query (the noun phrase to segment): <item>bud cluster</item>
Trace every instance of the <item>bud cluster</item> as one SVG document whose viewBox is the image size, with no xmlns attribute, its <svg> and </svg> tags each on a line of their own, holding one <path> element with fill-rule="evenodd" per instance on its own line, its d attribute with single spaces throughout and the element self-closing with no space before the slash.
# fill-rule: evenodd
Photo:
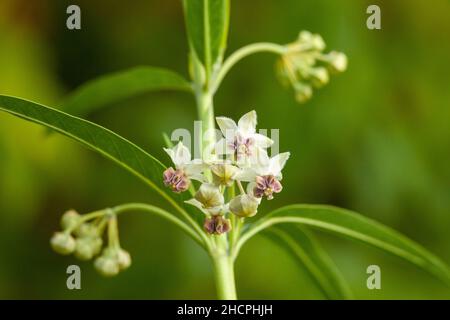
<svg viewBox="0 0 450 320">
<path fill-rule="evenodd" d="M 115 215 L 111 215 L 107 211 L 101 212 L 100 216 L 93 219 L 93 221 L 88 222 L 89 218 L 88 215 L 83 216 L 74 210 L 69 210 L 62 215 L 61 222 L 62 231 L 55 232 L 50 241 L 51 246 L 55 252 L 64 255 L 74 254 L 75 257 L 83 261 L 87 261 L 96 257 L 94 264 L 95 268 L 103 275 L 108 276 L 112 276 L 129 267 L 131 263 L 131 259 L 129 253 L 120 248 L 117 230 L 109 230 L 108 233 L 113 235 L 109 240 L 108 246 L 102 250 L 104 242 L 103 235 L 106 225 L 110 228 L 117 228 Z M 114 220 L 114 224 L 110 222 Z"/>
<path fill-rule="evenodd" d="M 329 82 L 329 77 L 331 73 L 340 73 L 346 70 L 347 66 L 347 58 L 345 54 L 339 52 L 333 51 L 326 54 L 324 52 L 326 46 L 324 41 L 320 35 L 311 33 L 307 31 L 301 31 L 296 41 L 286 46 L 286 53 L 282 55 L 277 64 L 277 72 L 282 83 L 293 88 L 298 102 L 303 103 L 310 99 L 313 93 L 313 88 L 320 88 Z"/>
<path fill-rule="evenodd" d="M 209 234 L 220 235 L 232 229 L 228 216 L 233 214 L 241 218 L 252 217 L 256 214 L 262 198 L 273 199 L 274 195 L 282 190 L 281 180 L 282 178 L 281 171 L 289 157 L 289 153 L 283 153 L 270 158 L 266 151 L 274 142 L 266 136 L 256 133 L 257 116 L 255 110 L 243 115 L 237 124 L 231 119 L 224 117 L 217 117 L 216 120 L 223 136 L 216 141 L 213 155 L 208 155 L 204 158 L 209 160 L 191 159 L 191 152 L 180 142 L 171 149 L 165 149 L 176 167 L 169 167 L 163 174 L 163 183 L 173 191 L 179 193 L 194 187 L 192 180 L 200 181 L 200 185 L 194 193 L 193 198 L 185 202 L 196 207 L 205 214 L 204 229 Z M 233 192 L 229 193 L 226 189 L 237 187 L 240 192 L 236 197 Z"/>
</svg>

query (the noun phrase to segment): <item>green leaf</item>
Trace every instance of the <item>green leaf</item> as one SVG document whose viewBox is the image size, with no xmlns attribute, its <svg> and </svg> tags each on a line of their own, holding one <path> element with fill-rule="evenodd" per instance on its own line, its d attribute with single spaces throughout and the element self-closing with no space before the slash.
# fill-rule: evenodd
<svg viewBox="0 0 450 320">
<path fill-rule="evenodd" d="M 351 297 L 351 293 L 345 280 L 336 266 L 315 238 L 308 230 L 297 225 L 287 224 L 281 224 L 269 229 L 263 234 L 284 249 L 288 251 L 299 265 L 304 268 L 312 279 L 317 285 L 327 299 L 347 299 Z"/>
<path fill-rule="evenodd" d="M 183 0 L 185 17 L 189 41 L 190 45 L 194 50 L 198 58 L 205 66 L 207 70 L 211 70 L 211 66 L 215 64 L 223 55 L 226 45 L 229 23 L 229 16 L 230 0 Z"/>
<path fill-rule="evenodd" d="M 74 91 L 63 104 L 63 110 L 71 114 L 82 116 L 86 115 L 110 104 L 145 93 L 160 90 L 169 90 L 192 91 L 191 84 L 181 76 L 172 71 L 153 67 L 137 67 L 132 69 L 102 76 L 96 79 L 87 82 Z"/>
<path fill-rule="evenodd" d="M 139 147 L 111 131 L 98 125 L 49 107 L 15 97 L 0 95 L 0 111 L 4 111 L 29 121 L 43 125 L 75 140 L 109 159 L 113 161 L 142 180 L 154 189 L 176 207 L 179 208 L 174 200 L 178 200 L 175 194 L 163 192 L 164 186 L 162 180 L 162 174 L 165 168 L 162 163 Z"/>
<path fill-rule="evenodd" d="M 250 237 L 260 231 L 275 224 L 286 223 L 297 223 L 310 226 L 335 233 L 373 246 L 404 259 L 430 273 L 443 281 L 450 286 L 450 268 L 438 258 L 418 244 L 396 231 L 377 222 L 351 211 L 331 206 L 317 205 L 290 205 L 276 210 L 258 221 L 248 229 L 247 234 L 243 234 L 241 241 L 241 245 Z"/>
</svg>

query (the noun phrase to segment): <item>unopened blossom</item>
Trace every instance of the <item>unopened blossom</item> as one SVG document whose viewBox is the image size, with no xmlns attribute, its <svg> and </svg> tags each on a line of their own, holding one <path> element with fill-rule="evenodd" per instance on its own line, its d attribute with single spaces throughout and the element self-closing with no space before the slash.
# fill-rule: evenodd
<svg viewBox="0 0 450 320">
<path fill-rule="evenodd" d="M 208 215 L 217 215 L 222 214 L 225 208 L 224 197 L 217 186 L 213 185 L 214 184 L 203 183 L 195 194 L 194 198 L 185 202 L 197 207 L 203 212 Z"/>
<path fill-rule="evenodd" d="M 262 154 L 266 153 L 265 149 L 269 147 L 273 144 L 273 141 L 264 135 L 256 133 L 257 117 L 256 112 L 253 110 L 242 116 L 237 124 L 232 119 L 225 117 L 217 117 L 216 119 L 223 136 L 215 145 L 215 150 L 217 155 L 228 155 L 235 159 L 240 166 L 248 166 L 253 163 L 257 162 L 257 158 Z"/>
<path fill-rule="evenodd" d="M 230 211 L 234 214 L 240 217 L 251 217 L 256 215 L 258 207 L 260 203 L 260 199 L 255 198 L 253 195 L 248 194 L 244 194 L 236 197 L 231 200 L 229 206 Z"/>
<path fill-rule="evenodd" d="M 188 148 L 183 145 L 181 141 L 173 149 L 164 148 L 164 149 L 170 157 L 174 164 L 176 169 L 170 167 L 163 172 L 163 181 L 166 186 L 170 187 L 173 191 L 178 193 L 186 191 L 189 187 L 192 179 L 202 181 L 203 179 L 202 173 L 204 168 L 202 161 L 198 159 L 191 160 L 191 154 Z"/>
<path fill-rule="evenodd" d="M 229 219 L 225 219 L 223 216 L 217 215 L 218 216 L 213 216 L 205 218 L 204 227 L 205 231 L 209 234 L 214 234 L 219 235 L 225 233 L 226 233 L 231 230 L 231 224 Z"/>
<path fill-rule="evenodd" d="M 240 171 L 241 170 L 237 167 L 228 163 L 215 163 L 210 166 L 210 171 L 211 169 L 213 181 L 215 185 L 226 186 L 231 186 L 236 178 Z"/>
</svg>

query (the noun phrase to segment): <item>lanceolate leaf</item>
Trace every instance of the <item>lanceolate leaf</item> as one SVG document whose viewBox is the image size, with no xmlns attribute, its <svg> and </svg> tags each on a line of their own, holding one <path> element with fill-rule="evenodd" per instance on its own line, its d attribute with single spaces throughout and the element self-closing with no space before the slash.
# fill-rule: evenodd
<svg viewBox="0 0 450 320">
<path fill-rule="evenodd" d="M 88 114 L 110 104 L 145 93 L 160 90 L 172 90 L 191 91 L 191 85 L 183 77 L 172 71 L 160 68 L 150 67 L 137 67 L 132 69 L 103 76 L 87 82 L 72 93 L 63 105 L 63 110 L 73 115 L 82 116 Z"/>
<path fill-rule="evenodd" d="M 0 95 L 0 111 L 4 111 L 29 121 L 43 125 L 75 140 L 95 151 L 110 159 L 142 180 L 175 205 L 173 193 L 168 194 L 163 191 L 162 173 L 165 168 L 163 164 L 155 158 L 134 144 L 111 131 L 91 122 L 78 118 L 57 110 L 29 101 L 14 97 L 8 96 Z"/>
<path fill-rule="evenodd" d="M 347 285 L 345 280 L 336 266 L 314 237 L 308 230 L 297 225 L 289 224 L 280 224 L 269 229 L 263 234 L 288 251 L 299 264 L 299 265 L 305 269 L 327 299 L 347 299 L 351 297 L 351 293 Z"/>
<path fill-rule="evenodd" d="M 330 206 L 314 205 L 290 205 L 276 210 L 259 221 L 243 235 L 242 243 L 259 231 L 274 225 L 282 223 L 297 223 L 310 226 L 335 233 L 343 236 L 369 244 L 406 260 L 427 271 L 442 280 L 448 285 L 450 285 L 450 268 L 438 258 L 418 244 L 396 231 L 377 222 L 351 211 Z"/>
<path fill-rule="evenodd" d="M 229 14 L 230 0 L 183 0 L 184 4 L 185 16 L 189 41 L 196 53 L 200 61 L 206 66 L 207 70 L 221 57 L 225 49 L 226 45 L 229 23 Z"/>
</svg>

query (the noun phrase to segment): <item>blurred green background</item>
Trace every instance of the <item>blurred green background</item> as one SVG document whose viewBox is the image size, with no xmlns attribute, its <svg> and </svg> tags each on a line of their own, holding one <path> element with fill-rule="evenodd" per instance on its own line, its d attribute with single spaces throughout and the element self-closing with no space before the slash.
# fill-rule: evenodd
<svg viewBox="0 0 450 320">
<path fill-rule="evenodd" d="M 255 41 L 292 42 L 303 28 L 321 34 L 330 48 L 345 52 L 350 60 L 347 72 L 335 78 L 306 105 L 297 105 L 292 93 L 279 86 L 274 74 L 274 56 L 267 54 L 254 56 L 239 64 L 226 79 L 216 99 L 216 113 L 236 118 L 250 109 L 258 110 L 260 128 L 281 128 L 281 150 L 289 150 L 292 156 L 285 169 L 284 192 L 261 208 L 261 212 L 290 203 L 327 203 L 353 209 L 401 231 L 450 263 L 450 62 L 450 2 L 446 0 L 425 1 L 417 0 L 364 1 L 302 0 L 239 1 L 233 0 L 228 52 Z M 72 257 L 61 257 L 51 251 L 48 243 L 52 232 L 58 229 L 59 216 L 67 209 L 74 208 L 83 213 L 124 202 L 139 201 L 160 204 L 160 200 L 139 181 L 106 160 L 64 137 L 46 134 L 42 128 L 0 112 L 0 299 L 141 298 L 145 299 L 214 298 L 215 292 L 209 259 L 189 238 L 161 219 L 137 213 L 120 217 L 121 244 L 133 254 L 133 266 L 114 279 L 104 279 L 95 272 L 91 263 L 80 263 Z M 57 107 L 66 94 L 85 81 L 100 75 L 138 65 L 151 65 L 171 68 L 187 76 L 187 45 L 180 1 L 133 0 L 124 1 L 0 0 L 0 93 L 19 96 Z M 375 249 L 318 232 L 321 241 L 347 278 L 358 299 L 450 298 L 450 290 L 438 281 L 412 266 Z M 194 99 L 187 94 L 161 92 L 127 100 L 93 114 L 89 118 L 141 145 L 166 163 L 161 133 L 182 127 L 191 128 L 195 115 Z M 243 250 L 236 267 L 239 298 L 321 299 L 320 293 L 289 256 L 262 237 L 256 237 Z M 82 11 L 82 31 L 70 31 L 65 28 L 66 9 L 69 4 L 79 4 Z M 82 267 L 82 290 L 69 291 L 66 287 L 66 266 L 76 263 Z M 366 9 L 369 4 L 379 4 L 382 12 L 382 30 L 368 30 Z M 382 274 L 382 290 L 368 290 L 366 268 L 372 264 L 380 265 Z"/>
</svg>

